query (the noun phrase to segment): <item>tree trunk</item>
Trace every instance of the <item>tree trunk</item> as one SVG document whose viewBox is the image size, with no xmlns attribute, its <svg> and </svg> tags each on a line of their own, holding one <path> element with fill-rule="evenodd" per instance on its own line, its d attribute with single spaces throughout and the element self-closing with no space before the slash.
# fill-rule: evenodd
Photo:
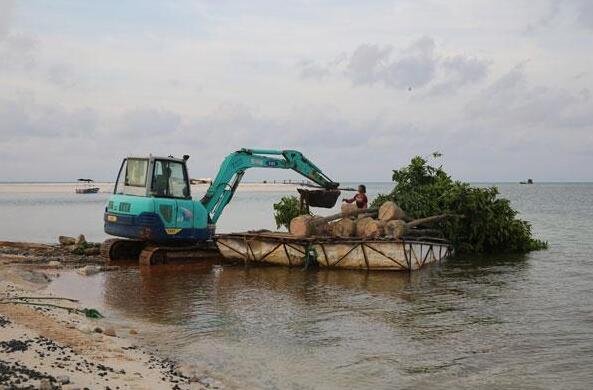
<svg viewBox="0 0 593 390">
<path fill-rule="evenodd" d="M 355 217 L 361 214 L 367 214 L 372 215 L 377 212 L 377 209 L 357 209 L 346 214 L 339 213 L 324 217 L 305 215 L 295 217 L 290 224 L 289 231 L 294 235 L 298 237 L 308 237 L 314 235 L 320 235 L 325 232 L 329 232 L 328 223 L 332 221 L 348 217 Z"/>
<path fill-rule="evenodd" d="M 341 206 L 341 213 L 345 215 L 349 215 L 357 211 L 359 209 L 358 208 L 355 203 L 348 203 L 344 202 Z"/>
<path fill-rule="evenodd" d="M 322 236 L 330 234 L 330 230 L 329 223 L 325 221 L 320 217 L 308 215 L 303 215 L 295 217 L 291 220 L 289 230 L 291 234 L 297 237 L 309 237 L 317 235 Z"/>
<path fill-rule="evenodd" d="M 409 222 L 407 224 L 408 228 L 409 228 L 438 221 L 451 217 L 462 217 L 462 216 L 450 214 L 440 214 L 442 215 L 437 215 L 424 218 L 417 219 Z"/>
<path fill-rule="evenodd" d="M 383 236 L 384 232 L 385 222 L 378 220 L 371 219 L 369 222 L 364 225 L 362 236 L 364 238 L 377 238 Z"/>
<path fill-rule="evenodd" d="M 356 222 L 349 218 L 342 218 L 342 219 L 332 223 L 331 226 L 331 232 L 332 236 L 346 238 L 354 236 L 356 232 Z"/>
<path fill-rule="evenodd" d="M 308 215 L 301 215 L 292 219 L 290 223 L 289 230 L 292 235 L 299 237 L 307 237 L 311 235 L 311 222 L 314 216 Z"/>
<path fill-rule="evenodd" d="M 441 214 L 443 215 L 438 215 L 419 219 L 411 221 L 407 223 L 402 220 L 392 220 L 387 222 L 385 226 L 385 233 L 387 237 L 394 238 L 400 238 L 404 236 L 410 232 L 413 227 L 438 221 L 453 216 L 449 214 Z"/>
<path fill-rule="evenodd" d="M 366 227 L 366 225 L 372 222 L 374 218 L 370 217 L 363 217 L 365 218 L 361 218 L 356 221 L 356 230 L 355 232 L 357 237 L 362 237 L 364 234 Z"/>
<path fill-rule="evenodd" d="M 385 233 L 386 237 L 393 238 L 399 238 L 403 236 L 407 233 L 408 228 L 406 222 L 402 220 L 391 220 L 386 223 L 385 228 Z"/>
<path fill-rule="evenodd" d="M 408 220 L 406 213 L 395 203 L 391 201 L 385 201 L 380 207 L 378 213 L 378 217 L 381 221 L 385 221 L 385 222 L 393 220 Z"/>
</svg>

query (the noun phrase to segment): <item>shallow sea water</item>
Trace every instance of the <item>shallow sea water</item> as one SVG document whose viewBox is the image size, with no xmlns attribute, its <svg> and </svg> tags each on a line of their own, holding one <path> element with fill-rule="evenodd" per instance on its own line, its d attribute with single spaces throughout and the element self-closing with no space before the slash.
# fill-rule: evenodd
<svg viewBox="0 0 593 390">
<path fill-rule="evenodd" d="M 421 388 L 477 388 L 590 389 L 593 382 L 593 184 L 537 184 L 530 186 L 500 184 L 499 189 L 534 227 L 536 235 L 549 241 L 551 249 L 522 256 L 511 255 L 488 257 L 455 258 L 412 274 L 323 270 L 312 272 L 276 267 L 223 266 L 215 262 L 187 265 L 166 265 L 143 270 L 132 264 L 119 270 L 84 278 L 72 273 L 64 273 L 49 287 L 60 294 L 83 294 L 83 303 L 101 308 L 115 318 L 137 321 L 145 341 L 165 355 L 197 363 L 242 388 L 264 389 Z M 87 220 L 101 217 L 106 195 L 83 199 L 64 194 L 58 199 L 11 198 L 4 193 L 0 198 L 0 212 L 11 221 L 24 218 L 14 230 L 2 224 L 0 239 L 50 240 L 70 225 L 73 234 L 85 230 L 91 238 L 102 238 L 100 223 L 93 227 Z M 261 220 L 263 227 L 274 228 L 270 205 L 283 194 L 277 193 L 240 193 L 222 218 L 219 231 L 253 229 L 252 220 Z M 371 192 L 389 187 L 377 185 Z M 49 221 L 61 214 L 56 223 Z"/>
</svg>

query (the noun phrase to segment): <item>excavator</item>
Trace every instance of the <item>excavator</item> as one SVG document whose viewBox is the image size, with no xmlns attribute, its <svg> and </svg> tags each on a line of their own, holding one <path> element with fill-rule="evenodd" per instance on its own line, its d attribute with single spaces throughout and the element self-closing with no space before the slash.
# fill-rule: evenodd
<svg viewBox="0 0 593 390">
<path fill-rule="evenodd" d="M 164 263 L 171 259 L 194 258 L 215 247 L 215 226 L 225 207 L 232 199 L 247 169 L 260 168 L 292 169 L 315 183 L 317 189 L 311 190 L 298 188 L 302 198 L 307 206 L 332 208 L 340 195 L 339 183 L 333 181 L 299 151 L 289 150 L 244 149 L 228 154 L 223 161 L 215 178 L 202 198 L 198 200 L 192 198 L 187 166 L 188 154 L 181 159 L 172 157 L 127 157 L 122 162 L 113 192 L 106 205 L 104 216 L 104 229 L 107 234 L 118 237 L 105 240 L 101 247 L 101 255 L 109 260 L 138 259 L 141 264 L 155 264 Z"/>
</svg>

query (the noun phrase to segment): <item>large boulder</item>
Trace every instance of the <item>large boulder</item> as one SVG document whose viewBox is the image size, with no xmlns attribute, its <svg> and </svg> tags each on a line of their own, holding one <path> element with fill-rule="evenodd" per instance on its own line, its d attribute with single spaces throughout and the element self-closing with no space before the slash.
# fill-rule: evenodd
<svg viewBox="0 0 593 390">
<path fill-rule="evenodd" d="M 76 238 L 75 243 L 75 245 L 80 246 L 86 246 L 87 242 L 85 236 L 82 234 L 81 234 Z"/>
<path fill-rule="evenodd" d="M 59 236 L 58 239 L 59 243 L 63 246 L 67 246 L 76 245 L 76 240 L 74 237 L 66 236 Z"/>
</svg>

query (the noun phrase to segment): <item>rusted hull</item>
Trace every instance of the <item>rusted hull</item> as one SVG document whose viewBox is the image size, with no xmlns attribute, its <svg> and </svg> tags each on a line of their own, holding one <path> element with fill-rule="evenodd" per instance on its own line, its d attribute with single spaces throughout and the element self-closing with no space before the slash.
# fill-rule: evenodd
<svg viewBox="0 0 593 390">
<path fill-rule="evenodd" d="M 410 271 L 419 269 L 428 264 L 442 261 L 451 254 L 450 246 L 446 242 L 414 240 L 374 239 L 331 239 L 327 238 L 307 239 L 298 239 L 282 234 L 263 234 L 237 233 L 217 236 L 217 244 L 221 253 L 225 258 L 254 263 L 263 263 L 287 266 L 304 266 L 307 250 L 312 248 L 315 252 L 317 261 L 320 267 L 349 269 L 376 270 Z"/>
</svg>

